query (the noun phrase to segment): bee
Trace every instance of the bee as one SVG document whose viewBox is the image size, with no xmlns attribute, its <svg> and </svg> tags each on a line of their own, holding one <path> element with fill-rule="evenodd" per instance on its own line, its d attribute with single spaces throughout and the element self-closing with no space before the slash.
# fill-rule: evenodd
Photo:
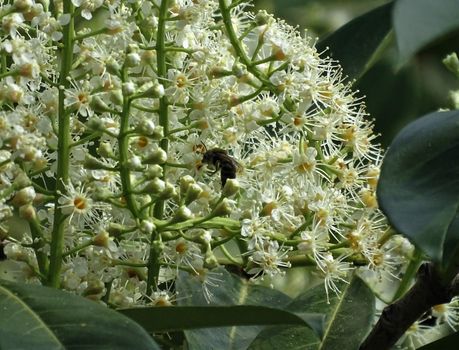
<svg viewBox="0 0 459 350">
<path fill-rule="evenodd" d="M 219 148 L 215 148 L 208 150 L 205 147 L 205 152 L 203 155 L 202 163 L 207 164 L 214 166 L 215 170 L 211 175 L 215 174 L 216 172 L 220 171 L 222 187 L 224 187 L 226 183 L 227 179 L 235 179 L 237 170 L 241 167 L 235 159 L 228 155 L 227 151 Z"/>
</svg>

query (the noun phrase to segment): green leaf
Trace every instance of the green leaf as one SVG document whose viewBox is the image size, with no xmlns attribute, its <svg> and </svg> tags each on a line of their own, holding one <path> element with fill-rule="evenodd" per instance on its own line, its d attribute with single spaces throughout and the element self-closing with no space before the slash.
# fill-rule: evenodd
<svg viewBox="0 0 459 350">
<path fill-rule="evenodd" d="M 317 45 L 318 51 L 323 51 L 329 48 L 328 54 L 334 59 L 338 60 L 345 74 L 352 79 L 360 77 L 370 66 L 375 53 L 389 33 L 391 29 L 391 12 L 393 3 L 391 2 L 372 10 L 352 20 L 322 40 Z"/>
<path fill-rule="evenodd" d="M 318 329 L 322 324 L 323 318 L 321 315 L 315 315 L 311 314 L 298 316 L 291 312 L 268 307 L 248 305 L 241 305 L 239 306 L 181 306 L 159 307 L 139 308 L 123 309 L 118 311 L 142 325 L 149 333 L 158 332 L 175 331 L 189 329 L 232 326 L 265 325 L 284 325 L 289 324 L 307 326 L 311 323 Z"/>
<path fill-rule="evenodd" d="M 455 0 L 398 0 L 394 6 L 393 21 L 397 44 L 400 54 L 402 60 L 407 60 L 414 54 L 427 45 L 437 39 L 455 30 L 459 29 L 459 2 Z"/>
<path fill-rule="evenodd" d="M 383 161 L 377 192 L 378 200 L 381 208 L 395 229 L 406 236 L 437 263 L 449 264 L 459 243 L 459 225 L 456 219 L 459 199 L 459 110 L 445 112 L 436 112 L 425 116 L 408 125 L 397 136 L 392 143 Z"/>
<path fill-rule="evenodd" d="M 262 313 L 252 311 L 254 306 L 265 307 L 260 310 L 268 308 L 281 310 L 285 313 L 295 317 L 299 317 L 319 334 L 322 330 L 323 320 L 322 315 L 299 312 L 294 314 L 286 312 L 285 307 L 291 302 L 291 298 L 280 292 L 270 288 L 252 284 L 227 272 L 223 267 L 215 272 L 209 272 L 204 280 L 184 274 L 181 275 L 177 282 L 177 288 L 180 298 L 177 302 L 183 306 L 206 306 L 213 305 L 233 307 L 240 304 L 240 311 L 235 317 L 234 327 L 209 328 L 185 331 L 188 344 L 190 349 L 203 349 L 202 344 L 208 344 L 208 349 L 246 349 L 265 326 L 250 326 L 240 327 L 247 319 L 259 324 L 274 324 L 274 322 L 285 322 L 278 319 L 282 315 L 269 311 Z M 226 314 L 217 312 L 213 316 L 215 320 L 223 320 Z"/>
<path fill-rule="evenodd" d="M 327 323 L 321 345 L 318 349 L 323 350 L 328 350 L 357 349 L 371 328 L 372 323 L 375 311 L 375 299 L 373 293 L 363 281 L 358 277 L 354 275 L 350 283 L 342 290 L 342 294 L 332 309 L 327 316 Z"/>
<path fill-rule="evenodd" d="M 147 333 L 137 324 L 128 318 L 95 302 L 55 289 L 34 285 L 19 284 L 4 280 L 0 280 L 0 349 L 42 349 L 46 350 L 61 349 L 146 349 L 153 350 L 159 348 Z"/>
<path fill-rule="evenodd" d="M 449 335 L 433 342 L 419 348 L 417 349 L 420 350 L 439 350 L 452 349 L 456 349 L 459 341 L 459 332 L 455 332 L 455 333 Z"/>
<path fill-rule="evenodd" d="M 273 350 L 281 348 L 287 350 L 292 349 L 316 350 L 347 349 L 357 349 L 371 327 L 375 309 L 375 303 L 373 293 L 360 278 L 354 276 L 349 284 L 342 283 L 338 285 L 342 292 L 339 296 L 331 295 L 328 302 L 322 285 L 315 287 L 300 295 L 287 306 L 287 310 L 299 310 L 311 313 L 322 313 L 328 315 L 322 339 L 318 340 L 308 329 L 295 327 L 271 327 L 260 333 L 249 349 L 260 349 Z M 282 341 L 285 345 L 281 347 Z"/>
<path fill-rule="evenodd" d="M 313 331 L 304 327 L 280 326 L 282 327 L 269 327 L 261 332 L 248 348 L 250 350 L 268 350 L 281 349 L 286 350 L 290 349 L 301 350 L 317 350 L 320 344 L 320 339 L 316 337 Z"/>
</svg>

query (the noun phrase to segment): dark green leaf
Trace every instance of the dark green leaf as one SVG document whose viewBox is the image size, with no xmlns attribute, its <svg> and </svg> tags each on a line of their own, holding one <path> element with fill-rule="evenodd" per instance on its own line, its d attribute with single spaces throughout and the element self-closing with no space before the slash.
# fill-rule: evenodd
<svg viewBox="0 0 459 350">
<path fill-rule="evenodd" d="M 437 39 L 455 30 L 459 29 L 459 1 L 455 0 L 398 0 L 394 6 L 393 21 L 397 44 L 400 54 L 402 60 L 407 60 L 414 54 L 427 45 Z"/>
<path fill-rule="evenodd" d="M 177 289 L 181 298 L 178 304 L 192 306 L 207 306 L 211 305 L 224 306 L 245 305 L 262 306 L 284 312 L 287 305 L 291 302 L 291 298 L 280 292 L 270 288 L 251 284 L 229 273 L 225 269 L 220 269 L 216 272 L 211 272 L 204 279 L 204 284 L 202 279 L 183 274 L 177 282 Z M 208 344 L 208 349 L 246 349 L 265 326 L 246 326 L 239 327 L 206 328 L 202 329 L 185 331 L 190 349 L 203 349 L 203 344 Z M 269 312 L 264 314 L 252 312 L 250 307 L 246 308 L 242 307 L 237 316 L 235 325 L 243 324 L 244 320 L 252 319 L 259 324 L 273 324 L 278 321 L 279 315 Z M 295 315 L 320 334 L 323 324 L 323 317 L 317 314 L 310 314 L 299 311 Z M 218 319 L 223 319 L 224 313 L 216 313 L 214 317 Z"/>
<path fill-rule="evenodd" d="M 21 284 L 0 280 L 0 349 L 42 349 L 46 350 L 59 349 L 146 349 L 153 350 L 159 348 L 147 333 L 137 324 L 128 318 L 97 303 L 69 293 L 50 288 L 34 285 Z"/>
<path fill-rule="evenodd" d="M 422 251 L 430 256 L 437 263 L 449 264 L 449 260 L 454 255 L 450 252 L 457 250 L 459 237 L 459 225 L 454 223 L 457 214 L 459 198 L 459 110 L 446 112 L 435 112 L 421 118 L 410 124 L 401 131 L 392 143 L 383 161 L 377 194 L 380 206 L 394 228 L 412 240 Z M 444 255 L 446 249 L 449 253 Z"/>
<path fill-rule="evenodd" d="M 375 299 L 373 293 L 361 279 L 354 275 L 350 283 L 343 289 L 341 295 L 327 316 L 327 323 L 321 345 L 318 349 L 323 350 L 328 350 L 357 349 L 371 328 L 372 323 L 375 311 Z"/>
<path fill-rule="evenodd" d="M 315 350 L 319 348 L 320 344 L 320 339 L 316 336 L 312 330 L 304 327 L 280 326 L 282 327 L 269 327 L 262 331 L 252 343 L 248 349 L 251 350 L 271 350 L 280 349 L 287 350 L 291 349 L 300 350 Z"/>
<path fill-rule="evenodd" d="M 456 349 L 459 342 L 459 332 L 455 332 L 455 333 L 449 335 L 431 343 L 421 347 L 417 349 L 419 350 L 439 350 Z"/>
<path fill-rule="evenodd" d="M 273 350 L 281 348 L 287 350 L 300 349 L 304 350 L 357 349 L 371 327 L 371 322 L 373 318 L 375 308 L 374 297 L 371 291 L 360 278 L 354 276 L 349 284 L 340 282 L 339 287 L 342 291 L 341 296 L 331 295 L 328 302 L 322 284 L 302 294 L 287 306 L 287 310 L 294 310 L 312 313 L 322 313 L 327 315 L 327 321 L 322 340 L 318 339 L 309 329 L 296 327 L 270 327 L 259 334 L 255 341 L 251 344 L 250 349 L 260 349 Z M 283 341 L 285 345 L 280 347 Z"/>
<path fill-rule="evenodd" d="M 394 3 L 390 2 L 366 13 L 352 20 L 324 39 L 317 44 L 317 49 L 322 52 L 328 48 L 327 54 L 334 59 L 338 60 L 343 69 L 344 73 L 351 78 L 358 78 L 368 69 L 374 55 L 378 48 L 389 33 L 391 29 L 391 10 Z"/>
<path fill-rule="evenodd" d="M 317 329 L 321 324 L 323 318 L 320 314 L 297 315 L 292 312 L 285 311 L 273 308 L 249 305 L 242 305 L 238 306 L 182 306 L 160 307 L 141 308 L 123 309 L 119 311 L 143 326 L 149 333 L 157 332 L 174 331 L 188 329 L 233 326 L 262 325 L 284 325 L 289 324 L 296 325 L 309 326 L 309 323 L 316 324 Z"/>
</svg>

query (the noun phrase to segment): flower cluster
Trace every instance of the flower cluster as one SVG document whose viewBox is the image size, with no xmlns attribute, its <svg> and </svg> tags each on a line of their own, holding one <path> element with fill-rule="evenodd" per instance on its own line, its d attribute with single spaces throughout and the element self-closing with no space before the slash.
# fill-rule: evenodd
<svg viewBox="0 0 459 350">
<path fill-rule="evenodd" d="M 16 0 L 1 7 L 0 136 L 0 198 L 1 240 L 7 259 L 0 264 L 5 277 L 63 288 L 117 306 L 137 305 L 169 295 L 157 287 L 174 279 L 180 269 L 201 277 L 219 265 L 237 265 L 254 279 L 281 275 L 291 266 L 310 266 L 324 282 L 326 290 L 338 292 L 336 281 L 345 280 L 349 271 L 360 265 L 379 280 L 398 274 L 410 247 L 400 243 L 400 237 L 393 236 L 377 206 L 375 194 L 382 155 L 361 100 L 355 96 L 335 62 L 320 55 L 310 38 L 302 37 L 295 29 L 264 12 L 250 13 L 245 2 L 222 0 L 89 1 L 83 0 L 43 2 Z M 25 226 L 14 225 L 20 216 Z"/>
</svg>

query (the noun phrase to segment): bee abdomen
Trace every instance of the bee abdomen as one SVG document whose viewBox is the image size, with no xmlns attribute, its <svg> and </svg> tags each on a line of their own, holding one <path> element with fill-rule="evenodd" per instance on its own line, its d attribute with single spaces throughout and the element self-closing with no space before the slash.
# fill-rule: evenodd
<svg viewBox="0 0 459 350">
<path fill-rule="evenodd" d="M 224 187 L 226 183 L 227 179 L 235 179 L 236 177 L 236 173 L 237 169 L 235 165 L 231 162 L 224 162 L 220 164 L 221 178 L 222 187 Z"/>
</svg>

